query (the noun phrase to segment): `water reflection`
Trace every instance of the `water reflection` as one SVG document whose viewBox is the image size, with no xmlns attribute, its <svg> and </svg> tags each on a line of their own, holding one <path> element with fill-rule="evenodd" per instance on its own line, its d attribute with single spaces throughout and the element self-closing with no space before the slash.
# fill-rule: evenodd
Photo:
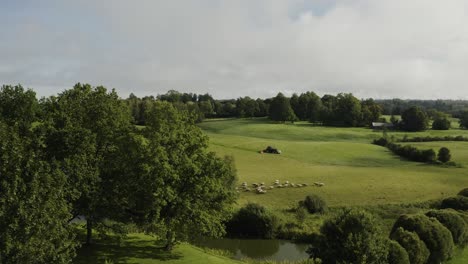
<svg viewBox="0 0 468 264">
<path fill-rule="evenodd" d="M 252 239 L 230 239 L 226 238 L 220 239 L 215 239 L 203 238 L 194 243 L 198 245 L 198 246 L 224 250 L 231 252 L 234 258 L 238 259 L 247 258 L 245 257 L 256 259 L 267 259 L 280 261 L 285 260 L 299 260 L 308 258 L 308 254 L 305 252 L 308 246 L 305 244 L 297 244 L 284 240 L 274 240 Z"/>
</svg>

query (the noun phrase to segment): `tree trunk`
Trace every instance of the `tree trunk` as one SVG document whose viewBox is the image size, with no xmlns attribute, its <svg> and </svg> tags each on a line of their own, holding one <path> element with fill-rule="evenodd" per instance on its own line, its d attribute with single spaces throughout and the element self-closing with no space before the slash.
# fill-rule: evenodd
<svg viewBox="0 0 468 264">
<path fill-rule="evenodd" d="M 86 245 L 91 245 L 92 241 L 92 221 L 88 216 L 86 219 L 87 236 L 86 237 Z"/>
<path fill-rule="evenodd" d="M 169 230 L 169 231 L 166 232 L 166 244 L 164 248 L 167 251 L 172 251 L 173 248 L 175 243 L 174 234 L 173 232 Z"/>
</svg>

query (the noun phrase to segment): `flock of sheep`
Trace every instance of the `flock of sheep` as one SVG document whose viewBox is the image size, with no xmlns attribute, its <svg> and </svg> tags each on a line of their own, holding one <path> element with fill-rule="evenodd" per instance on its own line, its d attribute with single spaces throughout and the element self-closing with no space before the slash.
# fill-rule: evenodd
<svg viewBox="0 0 468 264">
<path fill-rule="evenodd" d="M 252 183 L 251 187 L 246 183 L 248 182 L 243 182 L 240 187 L 235 187 L 238 192 L 242 190 L 247 192 L 254 191 L 258 194 L 264 194 L 268 191 L 266 190 L 271 190 L 276 188 L 299 187 L 305 187 L 309 185 L 306 183 L 301 183 L 297 184 L 286 181 L 282 184 L 281 184 L 279 180 L 275 180 L 273 184 L 274 185 L 266 186 L 264 182 L 258 183 Z M 319 187 L 321 187 L 325 185 L 324 183 L 320 182 L 314 182 L 313 185 Z"/>
</svg>

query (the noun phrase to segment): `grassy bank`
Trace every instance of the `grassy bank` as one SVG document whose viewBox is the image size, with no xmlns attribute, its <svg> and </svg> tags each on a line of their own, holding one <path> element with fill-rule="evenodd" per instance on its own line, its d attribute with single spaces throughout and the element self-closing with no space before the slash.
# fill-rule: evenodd
<svg viewBox="0 0 468 264">
<path fill-rule="evenodd" d="M 222 256 L 213 254 L 213 253 L 185 243 L 177 245 L 173 251 L 169 253 L 162 249 L 161 245 L 157 244 L 155 238 L 144 234 L 131 234 L 120 243 L 112 240 L 96 240 L 95 244 L 90 246 L 83 246 L 78 252 L 78 256 L 72 263 L 79 264 L 107 263 L 143 264 L 156 264 L 161 263 L 170 264 L 187 263 L 202 264 L 241 263 L 241 262 Z"/>
</svg>

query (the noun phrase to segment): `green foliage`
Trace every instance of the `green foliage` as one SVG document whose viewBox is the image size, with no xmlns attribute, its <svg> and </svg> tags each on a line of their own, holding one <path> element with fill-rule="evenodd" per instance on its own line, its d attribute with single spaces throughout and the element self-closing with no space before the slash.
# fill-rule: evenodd
<svg viewBox="0 0 468 264">
<path fill-rule="evenodd" d="M 387 143 L 386 145 L 388 149 L 390 149 L 392 152 L 409 160 L 419 162 L 426 162 L 430 163 L 435 161 L 436 157 L 436 154 L 433 149 L 421 150 L 415 147 L 408 145 L 403 145 L 392 143 Z M 376 143 L 380 143 L 383 141 L 380 141 Z"/>
<path fill-rule="evenodd" d="M 466 243 L 468 238 L 468 226 L 465 222 L 463 218 L 453 211 L 447 210 L 433 210 L 426 213 L 427 216 L 435 218 L 451 232 L 453 240 L 456 245 L 462 245 Z"/>
<path fill-rule="evenodd" d="M 450 231 L 434 218 L 430 218 L 425 215 L 401 215 L 395 223 L 392 229 L 392 235 L 400 227 L 408 231 L 416 233 L 425 244 L 431 253 L 430 254 L 428 263 L 439 263 L 448 259 L 453 255 L 454 243 Z"/>
<path fill-rule="evenodd" d="M 378 120 L 379 120 L 380 116 L 381 116 L 382 110 L 381 106 L 376 103 L 373 99 L 366 99 L 368 100 L 363 100 L 361 103 L 361 109 L 362 115 L 360 123 L 360 125 L 365 126 L 369 126 L 374 122 Z"/>
<path fill-rule="evenodd" d="M 69 263 L 74 254 L 77 245 L 74 241 L 74 235 L 72 231 L 72 227 L 68 222 L 71 218 L 69 205 L 66 199 L 66 175 L 60 171 L 54 163 L 49 164 L 43 160 L 41 135 L 33 135 L 29 138 L 22 136 L 17 125 L 11 126 L 0 122 L 0 241 L 0 263 Z"/>
<path fill-rule="evenodd" d="M 312 258 L 320 258 L 323 263 L 387 263 L 388 250 L 386 240 L 383 236 L 375 218 L 367 212 L 354 209 L 344 209 L 335 216 L 324 223 L 320 230 L 320 235 L 316 237 L 314 242 L 308 252 Z"/>
<path fill-rule="evenodd" d="M 463 128 L 467 129 L 468 127 L 468 111 L 463 111 L 459 116 L 459 124 L 461 128 Z"/>
<path fill-rule="evenodd" d="M 26 90 L 20 85 L 13 86 L 9 85 L 5 85 L 0 88 L 0 120 L 11 126 L 17 124 L 19 127 L 19 132 L 23 135 L 27 133 L 33 122 L 37 120 L 39 113 L 39 109 L 38 102 L 36 98 L 36 93 L 31 89 Z"/>
<path fill-rule="evenodd" d="M 109 166 L 114 158 L 114 153 L 120 151 L 117 147 L 123 136 L 130 132 L 131 120 L 129 111 L 124 102 L 120 99 L 115 91 L 108 92 L 104 87 L 92 87 L 87 84 L 78 84 L 71 89 L 65 91 L 56 97 L 52 97 L 42 103 L 45 113 L 45 120 L 37 129 L 44 130 L 46 134 L 46 156 L 49 161 L 57 161 L 62 169 L 67 172 L 67 190 L 68 198 L 73 206 L 72 211 L 73 215 L 85 215 L 88 226 L 88 234 L 87 243 L 91 242 L 92 225 L 96 224 L 105 219 L 122 220 L 125 206 L 125 201 L 129 193 L 116 193 L 117 187 L 121 184 L 111 171 L 113 166 Z"/>
<path fill-rule="evenodd" d="M 271 104 L 270 102 L 269 115 L 270 119 L 274 121 L 280 121 L 282 122 L 289 121 L 293 122 L 297 120 L 297 118 L 293 111 L 291 107 L 290 100 L 281 93 L 278 93 L 278 95 L 272 99 Z"/>
<path fill-rule="evenodd" d="M 351 94 L 340 93 L 336 96 L 328 95 L 324 95 L 321 100 L 323 105 L 321 113 L 321 120 L 324 124 L 328 125 L 343 126 L 347 126 L 352 127 L 357 126 L 362 122 L 361 102 L 355 97 Z"/>
<path fill-rule="evenodd" d="M 325 201 L 322 198 L 315 194 L 312 194 L 307 196 L 304 200 L 299 202 L 299 206 L 306 208 L 308 212 L 312 214 L 317 213 L 323 213 L 327 210 L 327 206 Z"/>
<path fill-rule="evenodd" d="M 439 116 L 435 118 L 432 124 L 432 129 L 437 130 L 449 130 L 451 126 L 451 121 L 445 116 Z"/>
<path fill-rule="evenodd" d="M 270 212 L 264 207 L 258 204 L 250 203 L 238 210 L 226 225 L 226 228 L 229 236 L 236 237 L 270 238 L 273 238 L 279 226 L 278 219 Z"/>
<path fill-rule="evenodd" d="M 302 93 L 299 97 L 295 93 L 291 98 L 291 106 L 299 120 L 304 120 L 312 122 L 316 122 L 319 121 L 319 115 L 321 110 L 322 104 L 319 96 L 318 96 L 313 92 Z"/>
<path fill-rule="evenodd" d="M 418 107 L 410 107 L 410 108 L 404 111 L 401 116 L 402 120 L 402 126 L 403 130 L 410 131 L 410 132 L 426 130 L 428 125 L 429 120 L 425 112 L 423 111 Z"/>
<path fill-rule="evenodd" d="M 450 161 L 451 157 L 450 150 L 448 148 L 444 147 L 443 147 L 439 149 L 437 156 L 437 158 L 440 162 L 445 163 L 449 161 Z"/>
<path fill-rule="evenodd" d="M 441 208 L 443 209 L 452 208 L 450 209 L 460 210 L 464 210 L 464 211 L 468 210 L 468 197 L 462 196 L 458 195 L 460 196 L 450 197 L 443 200 L 442 199 Z"/>
<path fill-rule="evenodd" d="M 145 157 L 146 163 L 141 166 L 145 169 L 144 175 L 139 176 L 148 179 L 148 185 L 137 187 L 140 193 L 146 194 L 138 204 L 149 204 L 144 210 L 148 224 L 155 227 L 157 233 L 163 233 L 167 241 L 167 248 L 170 249 L 177 240 L 183 240 L 201 235 L 218 237 L 224 234 L 224 227 L 222 223 L 228 219 L 230 208 L 236 198 L 235 186 L 236 178 L 236 173 L 233 159 L 229 157 L 224 159 L 219 158 L 212 152 L 207 152 L 207 138 L 195 124 L 193 118 L 186 112 L 177 110 L 168 102 L 157 102 L 147 115 L 147 126 L 141 132 L 147 142 L 147 153 Z"/>
<path fill-rule="evenodd" d="M 397 242 L 390 240 L 388 246 L 388 255 L 387 260 L 389 264 L 410 264 L 409 256 L 405 249 Z"/>
<path fill-rule="evenodd" d="M 401 227 L 398 227 L 392 232 L 390 237 L 401 245 L 406 251 L 408 255 L 410 263 L 415 264 L 424 264 L 428 260 L 430 253 L 424 242 L 420 239 L 416 233 L 407 231 Z"/>
<path fill-rule="evenodd" d="M 468 197 L 468 188 L 465 188 L 461 190 L 458 194 L 458 195 L 466 197 Z"/>
</svg>

